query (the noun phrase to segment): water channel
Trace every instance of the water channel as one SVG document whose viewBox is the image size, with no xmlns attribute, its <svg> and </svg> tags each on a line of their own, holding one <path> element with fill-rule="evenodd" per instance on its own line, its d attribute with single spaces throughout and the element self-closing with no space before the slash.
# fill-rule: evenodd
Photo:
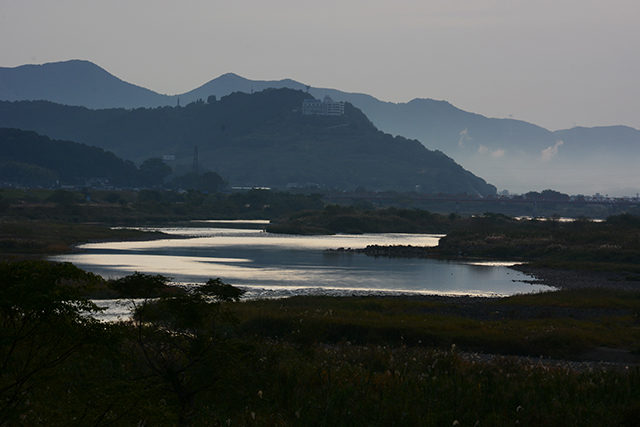
<svg viewBox="0 0 640 427">
<path fill-rule="evenodd" d="M 344 294 L 370 292 L 429 293 L 433 294 L 499 296 L 540 291 L 550 288 L 523 282 L 531 278 L 507 267 L 509 263 L 458 261 L 417 258 L 401 258 L 371 257 L 364 254 L 330 251 L 339 248 L 363 248 L 370 244 L 393 245 L 435 246 L 441 236 L 412 234 L 375 234 L 320 236 L 297 236 L 266 233 L 254 224 L 248 224 L 254 228 L 223 228 L 214 221 L 203 227 L 175 227 L 153 228 L 170 234 L 188 236 L 184 238 L 136 242 L 93 243 L 80 246 L 81 252 L 53 257 L 54 260 L 71 262 L 77 266 L 107 278 L 118 278 L 138 271 L 151 274 L 162 274 L 181 284 L 194 284 L 203 283 L 210 278 L 220 278 L 225 282 L 248 289 L 256 296 L 278 296 L 315 293 Z"/>
</svg>

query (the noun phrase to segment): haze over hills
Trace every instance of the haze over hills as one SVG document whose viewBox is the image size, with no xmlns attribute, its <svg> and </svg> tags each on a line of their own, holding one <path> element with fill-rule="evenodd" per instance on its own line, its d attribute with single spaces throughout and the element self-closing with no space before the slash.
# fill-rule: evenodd
<svg viewBox="0 0 640 427">
<path fill-rule="evenodd" d="M 427 193 L 495 194 L 496 188 L 463 168 L 441 152 L 428 150 L 418 141 L 392 136 L 379 131 L 360 110 L 347 103 L 343 115 L 307 115 L 302 112 L 303 101 L 309 97 L 306 92 L 289 89 L 267 89 L 251 94 L 237 92 L 209 102 L 195 102 L 185 106 L 129 109 L 105 109 L 95 110 L 58 104 L 47 101 L 0 101 L 0 126 L 32 130 L 55 139 L 66 139 L 102 148 L 124 158 L 141 162 L 150 157 L 170 156 L 169 164 L 179 176 L 191 171 L 194 159 L 194 147 L 198 147 L 199 171 L 213 170 L 234 186 L 265 186 L 282 189 L 293 186 L 318 186 L 324 189 L 335 188 L 353 190 L 359 187 L 383 191 L 413 191 L 417 189 Z"/>
<path fill-rule="evenodd" d="M 269 88 L 289 88 L 306 91 L 315 98 L 321 99 L 327 94 L 337 101 L 346 101 L 357 107 L 382 131 L 420 141 L 429 149 L 442 151 L 464 167 L 502 189 L 518 193 L 549 188 L 571 194 L 585 194 L 634 195 L 640 191 L 640 179 L 635 160 L 640 154 L 640 131 L 626 126 L 617 126 L 593 128 L 575 128 L 553 132 L 522 120 L 489 118 L 461 110 L 447 102 L 428 99 L 415 99 L 406 103 L 394 103 L 384 102 L 366 94 L 348 93 L 332 89 L 313 88 L 292 80 L 268 81 L 248 80 L 231 73 L 223 75 L 187 93 L 171 96 L 163 95 L 123 82 L 96 65 L 86 61 L 69 61 L 37 66 L 30 65 L 12 68 L 0 68 L 0 99 L 13 101 L 23 99 L 44 99 L 68 105 L 81 105 L 91 108 L 129 108 L 167 106 L 184 105 L 213 95 L 219 98 L 234 92 L 252 93 Z"/>
</svg>

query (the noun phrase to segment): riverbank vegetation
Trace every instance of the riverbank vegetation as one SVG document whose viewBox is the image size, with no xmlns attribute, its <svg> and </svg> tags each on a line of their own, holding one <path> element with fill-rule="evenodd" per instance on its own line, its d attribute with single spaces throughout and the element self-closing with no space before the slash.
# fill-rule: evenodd
<svg viewBox="0 0 640 427">
<path fill-rule="evenodd" d="M 221 193 L 208 194 L 196 191 L 181 192 L 156 190 L 75 192 L 64 190 L 50 190 L 2 189 L 0 193 L 0 252 L 6 255 L 26 255 L 68 252 L 72 245 L 93 240 L 155 238 L 140 232 L 119 230 L 97 225 L 153 225 L 215 219 L 271 219 L 267 231 L 275 233 L 300 234 L 373 233 L 422 233 L 445 234 L 437 248 L 396 248 L 350 248 L 372 255 L 411 256 L 474 257 L 516 260 L 539 266 L 556 268 L 628 272 L 629 280 L 640 276 L 640 217 L 627 213 L 610 216 L 604 221 L 594 221 L 584 217 L 566 221 L 555 215 L 542 219 L 516 218 L 492 212 L 470 216 L 461 216 L 455 213 L 441 214 L 424 210 L 392 207 L 376 208 L 370 203 L 361 202 L 350 205 L 325 204 L 322 195 L 255 190 L 227 194 Z"/>
<path fill-rule="evenodd" d="M 287 220 L 270 225 L 266 231 L 299 234 L 372 233 L 382 232 L 446 234 L 435 248 L 407 247 L 403 246 L 355 248 L 347 249 L 373 256 L 408 256 L 477 257 L 525 262 L 534 266 L 571 269 L 628 272 L 630 281 L 640 273 L 640 217 L 626 213 L 612 216 L 603 221 L 595 221 L 582 217 L 572 220 L 562 220 L 558 215 L 540 219 L 516 218 L 493 212 L 463 218 L 455 214 L 443 215 L 416 209 L 359 209 L 353 206 L 328 205 L 321 211 L 311 211 L 292 214 Z"/>
<path fill-rule="evenodd" d="M 229 219 L 268 219 L 303 210 L 322 209 L 323 205 L 320 195 L 314 194 L 308 195 L 273 192 L 260 190 L 229 194 L 218 193 L 210 194 L 193 191 L 183 193 L 155 190 L 127 191 L 93 191 L 85 193 L 79 191 L 51 190 L 0 189 L 0 258 L 44 256 L 72 251 L 73 245 L 91 241 L 118 240 L 137 240 L 169 237 L 160 233 L 154 233 L 112 227 L 117 226 L 142 226 L 181 223 L 187 226 L 194 220 Z"/>
<path fill-rule="evenodd" d="M 470 218 L 468 227 L 453 230 L 440 240 L 438 250 L 442 255 L 457 256 L 476 256 L 526 261 L 536 266 L 585 270 L 626 271 L 640 274 L 640 217 L 628 214 L 612 216 L 601 222 L 595 222 L 582 217 L 571 221 L 560 221 L 558 217 L 545 220 L 514 219 L 500 214 L 488 213 L 482 216 Z"/>
<path fill-rule="evenodd" d="M 522 261 L 537 266 L 583 270 L 628 271 L 628 278 L 640 277 L 640 217 L 626 213 L 608 217 L 605 221 L 594 221 L 582 216 L 570 221 L 561 220 L 556 214 L 544 219 L 516 218 L 493 212 L 471 216 L 461 216 L 454 213 L 440 214 L 424 210 L 390 207 L 377 209 L 365 203 L 350 205 L 326 205 L 321 194 L 299 194 L 257 190 L 227 194 L 219 193 L 208 194 L 195 191 L 183 192 L 152 190 L 130 191 L 93 191 L 86 193 L 63 190 L 29 190 L 5 189 L 0 191 L 0 253 L 12 255 L 48 254 L 66 252 L 75 244 L 93 240 L 154 238 L 141 232 L 113 229 L 99 224 L 113 226 L 156 225 L 214 219 L 271 219 L 267 231 L 275 233 L 302 234 L 369 233 L 422 233 L 445 234 L 437 248 L 380 248 L 351 248 L 371 255 L 408 256 L 478 257 Z"/>
<path fill-rule="evenodd" d="M 637 364 L 640 341 L 638 330 L 639 293 L 603 290 L 583 293 L 568 291 L 503 298 L 441 297 L 304 297 L 236 302 L 243 292 L 214 278 L 190 292 L 167 286 L 167 277 L 137 273 L 108 283 L 69 264 L 28 261 L 0 264 L 0 364 L 0 425 L 22 426 L 91 425 L 97 426 L 138 425 L 244 426 L 531 425 L 567 426 L 635 425 L 640 414 L 640 371 Z M 132 319 L 103 324 L 81 313 L 95 311 L 100 302 L 92 303 L 82 296 L 104 285 L 135 303 Z M 593 354 L 616 357 L 616 364 L 575 363 L 594 359 Z"/>
<path fill-rule="evenodd" d="M 208 193 L 192 190 L 183 192 L 159 190 L 120 191 L 100 190 L 84 191 L 54 190 L 0 189 L 0 215 L 3 219 L 22 220 L 43 220 L 52 219 L 74 223 L 104 223 L 114 225 L 141 225 L 196 220 L 227 219 L 274 219 L 305 210 L 321 210 L 324 206 L 321 194 L 300 194 L 262 190 L 254 190 L 232 193 Z"/>
<path fill-rule="evenodd" d="M 309 211 L 304 211 L 290 215 L 286 222 L 272 224 L 267 228 L 267 232 L 295 234 L 334 234 L 338 233 L 351 234 L 374 233 L 444 233 L 456 227 L 455 220 L 461 218 L 454 214 L 448 216 L 432 213 L 426 210 L 389 208 L 383 209 L 360 209 L 354 206 L 327 205 L 323 210 Z"/>
<path fill-rule="evenodd" d="M 147 232 L 130 229 L 115 229 L 104 226 L 88 224 L 76 224 L 58 221 L 26 221 L 14 221 L 0 222 L 0 260 L 23 258 L 41 258 L 46 256 L 69 252 L 73 251 L 73 245 L 84 242 L 114 240 L 142 240 L 171 237 L 162 233 L 154 232 Z"/>
</svg>

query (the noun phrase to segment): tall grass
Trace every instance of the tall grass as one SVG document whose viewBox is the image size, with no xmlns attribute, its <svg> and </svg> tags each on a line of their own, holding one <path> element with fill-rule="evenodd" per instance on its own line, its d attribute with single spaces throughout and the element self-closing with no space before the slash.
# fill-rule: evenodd
<svg viewBox="0 0 640 427">
<path fill-rule="evenodd" d="M 577 358 L 591 349 L 603 346 L 624 348 L 633 351 L 640 351 L 640 331 L 637 327 L 638 319 L 629 311 L 616 311 L 614 316 L 607 312 L 606 317 L 580 318 L 536 315 L 532 318 L 520 318 L 518 306 L 542 304 L 562 306 L 569 297 L 563 291 L 554 299 L 553 294 L 528 297 L 515 297 L 494 302 L 479 303 L 470 308 L 461 304 L 427 302 L 388 298 L 348 298 L 302 297 L 279 300 L 245 302 L 236 308 L 242 321 L 240 331 L 246 335 L 285 340 L 299 346 L 310 346 L 320 343 L 335 345 L 348 342 L 359 345 L 374 345 L 413 346 L 431 348 L 447 348 L 454 344 L 463 350 L 502 354 L 564 358 Z M 507 315 L 494 320 L 492 313 L 509 303 Z M 635 307 L 633 298 L 627 298 L 628 307 Z M 610 304 L 616 304 L 616 293 L 612 293 Z"/>
<path fill-rule="evenodd" d="M 226 402 L 219 416 L 230 425 L 277 426 L 421 426 L 479 425 L 570 426 L 634 425 L 640 412 L 640 372 L 635 368 L 620 373 L 596 370 L 576 372 L 561 364 L 541 366 L 526 360 L 503 358 L 482 362 L 463 357 L 455 349 L 443 350 L 391 346 L 317 345 L 301 350 L 280 341 L 267 340 L 258 343 L 260 357 L 256 371 L 269 373 L 257 382 L 250 396 L 242 402 Z"/>
<path fill-rule="evenodd" d="M 528 294 L 521 294 L 503 298 L 496 302 L 498 304 L 515 304 L 583 308 L 622 309 L 633 310 L 640 313 L 640 291 L 635 291 L 612 289 L 590 288 L 585 289 L 570 289 Z"/>
<path fill-rule="evenodd" d="M 230 425 L 253 426 L 490 426 L 494 425 L 551 426 L 635 426 L 640 418 L 640 368 L 620 365 L 604 370 L 597 365 L 578 365 L 565 361 L 504 355 L 514 354 L 550 357 L 577 357 L 587 349 L 603 346 L 640 349 L 637 319 L 626 316 L 578 320 L 567 317 L 559 318 L 510 319 L 495 321 L 466 316 L 468 309 L 456 302 L 371 298 L 298 297 L 289 299 L 245 302 L 236 307 L 241 320 L 239 336 L 254 343 L 255 375 L 246 389 L 250 396 L 242 402 L 226 401 L 218 415 Z M 590 292 L 575 302 L 571 292 L 519 296 L 481 303 L 490 310 L 522 306 L 618 307 L 620 300 L 628 301 L 626 308 L 636 308 L 638 293 Z M 487 352 L 504 356 L 487 356 Z"/>
</svg>

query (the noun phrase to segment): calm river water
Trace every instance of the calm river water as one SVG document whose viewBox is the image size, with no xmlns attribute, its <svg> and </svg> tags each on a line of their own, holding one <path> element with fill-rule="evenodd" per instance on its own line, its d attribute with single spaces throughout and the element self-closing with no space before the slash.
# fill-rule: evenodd
<svg viewBox="0 0 640 427">
<path fill-rule="evenodd" d="M 405 234 L 376 234 L 321 236 L 298 236 L 271 234 L 258 229 L 241 229 L 219 228 L 212 222 L 211 227 L 195 228 L 153 228 L 164 232 L 190 236 L 189 238 L 140 242 L 95 243 L 82 245 L 80 253 L 53 257 L 58 261 L 69 261 L 79 267 L 107 278 L 118 278 L 137 271 L 168 276 L 178 283 L 203 283 L 210 278 L 220 278 L 226 283 L 252 289 L 256 295 L 285 295 L 295 293 L 320 293 L 330 291 L 383 291 L 479 295 L 506 295 L 533 292 L 550 288 L 521 282 L 531 278 L 506 267 L 507 263 L 481 263 L 411 258 L 375 258 L 360 254 L 326 251 L 338 248 L 363 248 L 370 244 L 436 246 L 440 236 Z"/>
</svg>

